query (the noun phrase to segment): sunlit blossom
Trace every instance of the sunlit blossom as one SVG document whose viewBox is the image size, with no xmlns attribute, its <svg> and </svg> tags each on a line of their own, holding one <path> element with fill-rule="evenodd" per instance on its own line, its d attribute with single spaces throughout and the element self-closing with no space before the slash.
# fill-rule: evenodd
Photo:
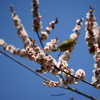
<svg viewBox="0 0 100 100">
<path fill-rule="evenodd" d="M 21 57 L 26 57 L 27 55 L 27 53 L 25 49 L 21 49 L 20 54 Z"/>
<path fill-rule="evenodd" d="M 53 22 L 50 22 L 50 26 L 51 25 L 55 24 L 55 21 L 51 21 Z"/>
<path fill-rule="evenodd" d="M 48 33 L 46 32 L 41 32 L 41 40 L 44 41 L 48 39 Z"/>
<path fill-rule="evenodd" d="M 97 22 L 96 21 L 95 15 L 93 14 L 94 10 L 91 6 L 90 9 L 88 13 L 86 14 L 87 20 L 85 23 L 86 27 L 85 26 L 86 33 L 85 37 L 86 43 L 89 47 L 89 52 L 95 56 L 93 57 L 96 62 L 94 65 L 94 69 L 93 72 L 94 76 L 92 78 L 92 83 L 95 88 L 100 89 L 100 29 Z"/>
<path fill-rule="evenodd" d="M 76 76 L 79 80 L 83 80 L 84 79 L 86 75 L 84 70 L 80 69 L 78 69 L 75 74 L 75 78 Z"/>
<path fill-rule="evenodd" d="M 48 53 L 52 52 L 51 51 L 48 46 L 45 46 L 44 48 L 44 52 Z"/>
<path fill-rule="evenodd" d="M 94 63 L 94 67 L 95 69 L 100 68 L 100 63 L 96 62 L 98 63 Z"/>
<path fill-rule="evenodd" d="M 0 45 L 4 47 L 8 46 L 7 45 L 7 43 L 2 39 L 0 39 Z"/>
<path fill-rule="evenodd" d="M 7 45 L 5 48 L 5 50 L 10 52 L 13 53 L 13 52 L 16 48 L 12 45 Z"/>
<path fill-rule="evenodd" d="M 70 36 L 70 38 L 75 39 L 77 39 L 79 35 L 76 33 L 72 33 Z"/>
</svg>

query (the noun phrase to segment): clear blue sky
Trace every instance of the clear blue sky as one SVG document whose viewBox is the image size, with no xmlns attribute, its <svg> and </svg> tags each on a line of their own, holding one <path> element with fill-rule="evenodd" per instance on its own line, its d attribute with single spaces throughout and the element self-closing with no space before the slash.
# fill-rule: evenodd
<svg viewBox="0 0 100 100">
<path fill-rule="evenodd" d="M 69 90 L 67 90 L 59 88 L 53 88 L 55 87 L 50 88 L 42 85 L 42 83 L 43 79 L 42 79 L 23 67 L 19 65 L 15 62 L 1 54 L 0 57 L 0 100 L 56 100 L 69 100 L 70 96 L 75 98 L 75 100 L 88 100 L 87 98 L 77 94 L 73 92 L 70 94 L 62 96 L 54 97 L 50 95 L 52 94 L 56 94 L 69 92 Z M 45 31 L 45 27 L 48 26 L 49 22 L 53 20 L 57 17 L 59 18 L 59 22 L 56 26 L 56 29 L 51 31 L 51 33 L 49 36 L 49 40 L 58 37 L 60 41 L 62 41 L 69 38 L 70 34 L 71 34 L 76 22 L 76 19 L 83 18 L 86 20 L 86 14 L 89 9 L 90 4 L 94 7 L 97 20 L 98 24 L 100 24 L 100 0 L 40 0 L 39 9 L 42 16 L 43 28 L 44 32 Z M 17 34 L 17 30 L 14 27 L 13 22 L 11 18 L 11 13 L 9 10 L 9 5 L 12 4 L 14 5 L 14 8 L 19 16 L 30 37 L 31 37 L 36 40 L 36 42 L 40 45 L 36 34 L 32 29 L 32 18 L 33 20 L 31 13 L 31 4 L 32 0 L 0 0 L 0 38 L 3 38 L 8 44 L 12 44 L 19 48 L 23 48 L 23 44 Z M 69 62 L 69 67 L 74 69 L 76 71 L 77 69 L 81 69 L 85 70 L 86 74 L 86 80 L 90 82 L 91 82 L 91 78 L 93 75 L 92 71 L 94 68 L 93 69 L 94 63 L 93 56 L 89 54 L 88 50 L 86 49 L 88 48 L 84 40 L 85 35 L 84 24 L 85 21 L 83 21 L 83 26 L 81 31 L 80 29 L 80 33 L 81 33 L 74 51 L 71 54 L 71 58 Z M 81 82 L 77 85 L 70 85 L 74 88 L 76 88 L 81 91 L 96 98 L 100 98 L 100 90 L 95 89 L 95 88 L 84 83 Z M 31 61 L 27 58 L 22 58 L 18 56 L 13 55 L 8 52 L 5 52 L 25 64 L 30 67 L 34 69 L 34 70 L 39 68 L 40 66 L 33 61 Z M 47 74 L 42 74 L 48 77 L 49 79 L 53 79 L 56 80 L 53 75 Z M 52 53 L 53 56 L 56 57 L 58 53 L 58 51 L 56 54 Z M 1 46 L 0 48 L 2 50 L 3 50 Z M 45 46 L 45 41 L 44 44 Z"/>
</svg>

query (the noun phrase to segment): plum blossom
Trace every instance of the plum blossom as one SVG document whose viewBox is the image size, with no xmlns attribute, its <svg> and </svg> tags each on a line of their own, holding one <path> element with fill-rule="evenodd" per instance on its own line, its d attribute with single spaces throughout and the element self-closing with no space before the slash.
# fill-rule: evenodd
<svg viewBox="0 0 100 100">
<path fill-rule="evenodd" d="M 66 51 L 63 53 L 64 54 L 59 57 L 60 58 L 63 60 L 68 61 L 70 59 L 70 55 L 69 51 Z"/>
<path fill-rule="evenodd" d="M 58 43 L 58 39 L 57 38 L 55 39 L 51 39 L 51 41 L 46 43 L 46 46 L 44 48 L 44 52 L 49 53 L 51 53 L 53 50 L 57 45 L 56 44 Z"/>
<path fill-rule="evenodd" d="M 21 20 L 14 10 L 12 5 L 10 5 L 10 9 L 12 13 L 12 20 L 13 18 L 15 28 L 17 28 L 17 32 L 19 37 L 21 38 L 23 43 L 24 43 L 24 48 L 21 49 L 17 48 L 13 45 L 9 45 L 2 39 L 0 39 L 0 45 L 3 46 L 4 50 L 8 51 L 13 54 L 16 55 L 18 55 L 23 58 L 26 57 L 30 59 L 28 60 L 34 61 L 40 65 L 40 68 L 35 71 L 38 73 L 51 73 L 51 74 L 56 76 L 60 76 L 59 81 L 60 82 L 52 81 L 53 80 L 48 81 L 44 81 L 43 83 L 44 85 L 48 85 L 48 87 L 53 87 L 51 86 L 58 87 L 59 83 L 61 85 L 75 84 L 78 83 L 78 78 L 80 81 L 84 80 L 85 76 L 86 76 L 84 71 L 82 69 L 78 69 L 75 74 L 75 77 L 74 74 L 74 69 L 69 67 L 68 62 L 68 61 L 71 57 L 70 54 L 74 48 L 75 46 L 75 45 L 69 50 L 65 51 L 59 58 L 58 60 L 53 57 L 54 56 L 48 55 L 50 53 L 56 48 L 59 41 L 58 38 L 54 39 L 51 39 L 50 42 L 46 42 L 46 46 L 43 46 L 42 50 L 41 48 L 37 43 L 36 45 L 36 41 L 32 39 L 32 38 L 28 36 L 28 34 L 25 29 L 22 23 L 21 24 Z M 40 15 L 39 8 L 39 0 L 33 0 L 32 3 L 32 8 L 31 12 L 32 12 L 33 19 L 32 24 L 33 22 L 33 26 L 32 28 L 38 35 L 38 37 L 40 40 L 41 43 L 49 38 L 49 35 L 52 29 L 55 29 L 55 25 L 58 23 L 58 19 L 57 17 L 55 21 L 51 21 L 48 26 L 47 26 L 45 31 L 42 31 L 42 20 L 41 22 L 42 16 Z M 94 58 L 95 58 L 97 62 L 98 59 L 97 65 L 95 65 L 95 68 L 97 68 L 97 70 L 94 70 L 94 73 L 96 82 L 98 81 L 97 78 L 98 76 L 99 78 L 99 69 L 98 65 L 99 59 L 99 50 L 100 50 L 98 46 L 99 45 L 98 42 L 100 30 L 99 30 L 95 28 L 91 33 L 91 31 L 87 32 L 86 39 L 87 42 L 92 44 L 92 45 L 96 47 L 94 49 L 98 50 L 98 53 L 94 53 L 96 54 Z M 83 18 L 80 19 L 76 20 L 76 24 L 74 29 L 72 30 L 75 31 L 75 32 L 70 35 L 70 38 L 73 39 L 77 40 L 80 34 L 80 33 L 77 31 L 81 29 Z M 87 20 L 86 25 L 86 29 L 89 30 L 90 30 L 89 26 L 92 24 L 90 22 L 89 24 Z M 90 35 L 94 32 L 96 35 L 97 36 L 92 38 L 90 37 L 94 34 Z M 96 27 L 97 25 L 97 23 L 94 23 L 95 25 L 91 27 Z M 91 20 L 94 22 L 95 22 L 95 16 L 94 19 Z M 100 87 L 98 82 L 97 87 L 98 88 Z M 96 39 L 96 43 L 94 45 L 94 43 Z M 89 17 L 87 18 L 90 18 L 90 15 L 88 15 Z M 95 82 L 92 84 L 96 84 Z M 97 46 L 95 45 L 98 44 Z"/>
<path fill-rule="evenodd" d="M 52 80 L 50 81 L 43 81 L 42 84 L 44 85 L 48 85 L 48 87 L 54 87 L 52 86 L 57 87 L 59 87 L 57 86 L 61 83 L 53 81 Z"/>
<path fill-rule="evenodd" d="M 100 89 L 100 29 L 97 22 L 96 21 L 95 15 L 93 14 L 94 10 L 91 5 L 90 8 L 90 9 L 86 16 L 87 18 L 87 20 L 85 24 L 87 26 L 85 27 L 86 33 L 85 39 L 86 41 L 87 46 L 88 44 L 90 54 L 93 54 L 95 56 L 93 57 L 95 61 L 94 65 L 94 69 L 93 72 L 94 76 L 92 78 L 92 83 L 95 88 Z"/>
<path fill-rule="evenodd" d="M 86 75 L 84 70 L 80 69 L 78 69 L 75 74 L 75 77 L 79 78 L 77 79 L 80 80 L 84 80 Z"/>
<path fill-rule="evenodd" d="M 7 43 L 2 39 L 0 39 L 0 45 L 4 47 L 8 46 L 7 45 Z"/>
<path fill-rule="evenodd" d="M 52 21 L 48 24 L 50 25 L 46 27 L 46 30 L 41 32 L 41 38 L 40 36 L 41 41 L 44 41 L 48 39 L 49 37 L 48 33 L 49 35 L 50 33 L 50 31 L 55 28 L 55 24 L 59 23 L 58 22 L 58 18 L 57 17 L 55 21 Z"/>
<path fill-rule="evenodd" d="M 41 40 L 44 41 L 48 39 L 48 33 L 46 32 L 41 32 Z"/>
<path fill-rule="evenodd" d="M 76 20 L 76 24 L 77 23 L 74 29 L 72 30 L 75 31 L 80 30 L 82 25 L 82 21 L 85 19 L 83 18 Z"/>
<path fill-rule="evenodd" d="M 34 8 L 31 10 L 33 18 L 34 18 L 33 22 L 34 24 L 32 29 L 36 32 L 41 32 L 42 28 L 42 23 L 41 19 L 42 17 L 39 12 L 39 8 L 38 10 L 39 6 L 38 8 L 39 1 L 37 0 L 33 0 L 32 7 Z"/>
</svg>

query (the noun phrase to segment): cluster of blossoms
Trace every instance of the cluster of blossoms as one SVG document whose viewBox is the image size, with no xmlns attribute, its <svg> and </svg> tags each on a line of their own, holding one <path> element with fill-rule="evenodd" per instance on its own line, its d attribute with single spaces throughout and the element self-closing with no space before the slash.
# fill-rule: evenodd
<svg viewBox="0 0 100 100">
<path fill-rule="evenodd" d="M 78 38 L 80 33 L 77 31 L 80 30 L 82 25 L 82 21 L 85 19 L 82 18 L 77 20 L 76 21 L 76 25 L 74 29 L 72 30 L 76 32 L 74 34 L 73 32 L 70 36 L 71 39 L 75 39 L 77 41 Z M 47 53 L 51 53 L 56 46 L 57 48 L 57 45 L 56 45 L 58 42 L 58 38 L 56 39 L 50 41 L 52 42 L 47 42 L 45 48 L 44 46 L 44 51 Z M 67 51 L 71 52 L 73 50 L 75 45 L 74 44 L 72 48 Z M 56 21 L 55 22 L 56 24 Z M 57 20 L 57 22 L 58 22 L 58 21 Z"/>
<path fill-rule="evenodd" d="M 70 36 L 71 39 L 75 39 L 77 41 L 78 38 L 80 34 L 78 30 L 80 30 L 82 25 L 82 21 L 85 19 L 82 18 L 77 20 L 76 19 L 76 24 L 73 30 L 74 31 L 76 32 L 74 34 L 73 32 Z M 70 50 L 69 48 L 69 52 L 72 52 L 74 48 L 75 45 L 73 45 L 73 46 Z"/>
<path fill-rule="evenodd" d="M 39 9 L 38 3 L 39 5 L 39 1 L 37 0 L 33 0 L 32 7 L 34 8 L 31 10 L 33 18 L 36 18 L 33 20 L 33 24 L 34 24 L 32 29 L 36 32 L 40 32 L 42 29 L 42 23 L 41 19 L 42 17 L 39 12 L 39 11 L 38 7 Z"/>
<path fill-rule="evenodd" d="M 75 77 L 70 76 L 74 74 L 74 70 L 67 67 L 64 71 L 68 73 L 71 74 L 71 75 L 68 75 L 68 74 L 64 73 L 64 76 L 65 76 L 65 80 L 61 80 L 61 83 L 65 84 L 65 85 L 68 85 L 68 84 L 75 84 L 78 83 L 80 81 L 84 80 L 85 76 L 87 75 L 85 74 L 84 70 L 80 69 L 77 70 L 75 74 Z M 75 78 L 76 77 L 76 78 Z"/>
<path fill-rule="evenodd" d="M 67 62 L 70 58 L 70 52 L 72 52 L 72 49 L 73 51 L 75 44 L 71 49 L 64 52 L 63 55 L 60 56 L 58 61 L 56 67 L 61 69 L 62 71 L 63 69 L 63 72 L 61 71 L 58 72 L 57 68 L 56 71 L 54 66 L 53 74 L 52 72 L 50 72 L 54 75 L 61 75 L 63 74 L 64 76 L 63 80 L 61 77 L 60 82 L 61 84 L 65 84 L 65 85 L 78 83 L 79 79 L 80 81 L 83 80 L 85 77 L 85 72 L 81 69 L 77 70 L 75 74 L 75 77 L 78 79 L 76 79 L 73 77 L 69 75 L 74 75 L 74 70 L 73 69 L 68 67 L 68 62 Z M 82 18 L 83 19 L 79 19 L 76 21 L 76 25 L 74 29 L 75 33 L 72 33 L 70 36 L 70 38 L 77 40 L 79 36 L 79 34 L 78 30 L 82 29 L 81 28 L 81 27 L 79 29 L 79 25 L 80 26 L 82 25 L 81 21 L 84 19 Z M 48 53 L 52 52 L 52 50 L 54 47 L 55 46 L 53 42 L 52 43 L 53 39 L 51 42 L 48 42 L 46 47 L 44 47 L 45 52 Z M 39 70 L 36 71 L 41 72 L 43 71 L 44 72 L 43 70 L 45 69 L 43 67 Z M 55 74 L 54 72 L 55 72 L 57 73 Z M 56 45 L 56 42 L 55 43 Z M 69 74 L 66 74 L 67 73 Z"/>
<path fill-rule="evenodd" d="M 33 22 L 33 28 L 32 28 L 36 33 L 40 32 L 41 38 L 40 36 L 41 41 L 44 41 L 48 39 L 48 34 L 50 34 L 51 29 L 54 29 L 55 28 L 55 24 L 59 23 L 58 22 L 58 18 L 57 17 L 55 21 L 51 21 L 48 27 L 46 27 L 46 31 L 42 31 L 41 33 L 42 27 L 42 23 L 41 19 L 42 17 L 39 12 L 39 5 L 38 7 L 39 1 L 37 0 L 33 0 L 32 7 L 34 8 L 31 10 L 33 18 L 34 18 L 32 24 Z"/>
<path fill-rule="evenodd" d="M 80 30 L 82 25 L 82 21 L 85 19 L 83 18 L 76 20 L 76 24 L 77 23 L 73 30 L 74 31 Z"/>
<path fill-rule="evenodd" d="M 74 70 L 68 67 L 68 62 L 67 62 L 70 58 L 70 54 L 74 48 L 75 45 L 71 48 L 63 53 L 64 54 L 60 56 L 58 62 L 50 55 L 46 55 L 45 52 L 48 53 L 52 52 L 55 47 L 57 46 L 56 44 L 58 43 L 58 39 L 54 39 L 47 43 L 45 47 L 43 49 L 45 50 L 43 50 L 37 45 L 33 39 L 28 37 L 28 33 L 26 31 L 24 27 L 21 23 L 21 21 L 18 16 L 17 14 L 16 16 L 16 11 L 13 10 L 13 6 L 11 4 L 10 8 L 12 9 L 10 9 L 12 13 L 12 18 L 14 22 L 14 26 L 18 29 L 18 35 L 22 40 L 24 44 L 24 49 L 21 50 L 17 48 L 12 45 L 7 45 L 7 43 L 2 39 L 0 39 L 0 45 L 4 47 L 4 50 L 8 51 L 16 55 L 20 55 L 22 57 L 28 57 L 29 59 L 34 61 L 41 65 L 40 69 L 38 70 L 36 70 L 36 72 L 41 73 L 51 73 L 51 74 L 60 76 L 60 78 L 59 82 L 52 81 L 52 80 L 48 82 L 44 82 L 42 83 L 49 86 L 49 87 L 53 86 L 56 87 L 60 84 L 64 84 L 65 85 L 78 83 L 78 81 L 80 81 L 84 80 L 85 76 L 85 72 L 81 69 L 78 69 L 75 74 L 75 77 L 71 77 L 74 75 Z M 34 18 L 33 23 L 34 24 L 33 29 L 36 32 L 40 32 L 42 29 L 42 22 L 40 21 L 41 17 L 40 13 L 39 12 L 38 6 L 39 2 L 38 0 L 33 0 L 32 7 L 33 7 L 32 12 Z M 47 27 L 45 32 L 41 32 L 41 38 L 38 39 L 45 40 L 48 38 L 47 35 L 48 34 L 50 33 L 50 30 L 55 28 L 55 24 L 59 23 L 58 22 L 58 18 L 56 18 L 56 21 L 52 21 L 48 27 Z M 83 17 L 82 19 L 78 19 L 76 22 L 76 27 L 72 30 L 76 32 L 74 34 L 73 32 L 70 36 L 71 39 L 75 39 L 77 41 L 79 34 L 78 30 L 80 30 L 82 25 L 82 23 Z M 97 73 L 96 71 L 95 73 Z"/>
<path fill-rule="evenodd" d="M 10 11 L 12 12 L 12 20 L 13 18 L 15 28 L 19 29 L 18 30 L 17 32 L 19 37 L 21 38 L 25 45 L 26 44 L 30 42 L 30 41 L 28 37 L 28 33 L 26 31 L 24 27 L 21 23 L 21 21 L 17 14 L 16 15 L 16 11 L 14 11 L 13 6 L 14 5 L 10 5 L 10 9 L 11 7 Z"/>
<path fill-rule="evenodd" d="M 58 18 L 57 17 L 55 21 L 51 21 L 49 25 L 49 26 L 46 27 L 46 31 L 42 31 L 41 34 L 41 39 L 40 37 L 41 41 L 44 41 L 48 39 L 48 34 L 50 34 L 51 29 L 55 29 L 55 24 L 59 23 L 58 22 Z"/>
<path fill-rule="evenodd" d="M 55 47 L 57 47 L 57 45 L 56 45 L 58 42 L 58 38 L 54 39 L 51 39 L 51 41 L 46 43 L 46 46 L 44 48 L 44 52 L 47 53 L 47 54 L 52 52 Z"/>
<path fill-rule="evenodd" d="M 27 53 L 25 49 L 21 49 L 17 48 L 13 45 L 9 45 L 2 39 L 0 39 L 0 45 L 3 46 L 4 50 L 5 50 L 15 55 L 20 55 L 22 57 L 26 57 L 27 55 Z"/>
<path fill-rule="evenodd" d="M 57 82 L 51 80 L 49 81 L 43 81 L 42 84 L 44 85 L 48 85 L 48 87 L 53 87 L 51 86 L 55 87 L 59 87 L 57 86 L 61 83 Z"/>
<path fill-rule="evenodd" d="M 70 58 L 70 54 L 73 50 L 75 46 L 74 44 L 70 49 L 64 52 L 63 55 L 60 56 L 58 61 L 58 65 L 57 66 L 61 69 L 65 71 L 64 73 L 63 71 L 64 77 L 65 75 L 65 80 L 63 80 L 60 82 L 64 84 L 68 85 L 66 84 L 71 84 L 78 83 L 79 79 L 81 81 L 82 80 L 85 78 L 85 72 L 81 69 L 77 70 L 75 74 L 75 77 L 78 78 L 78 80 L 71 76 L 69 75 L 74 75 L 74 70 L 73 69 L 68 67 L 68 61 Z M 74 29 L 72 30 L 76 32 L 74 34 L 73 32 L 70 36 L 71 39 L 75 39 L 77 41 L 78 38 L 80 33 L 79 32 L 78 30 L 80 30 L 82 25 L 82 21 L 85 20 L 83 18 L 81 19 L 76 20 L 76 25 Z M 70 74 L 65 74 L 68 73 Z"/>
<path fill-rule="evenodd" d="M 93 69 L 94 76 L 92 78 L 92 83 L 96 89 L 97 88 L 100 89 L 100 28 L 97 23 L 96 20 L 94 13 L 93 15 L 94 10 L 91 5 L 90 8 L 90 9 L 86 16 L 87 17 L 87 21 L 85 22 L 86 28 L 85 26 L 86 34 L 85 38 L 86 42 L 87 46 L 88 44 L 90 54 L 93 54 L 94 55 L 94 59 L 96 62 L 94 65 L 94 71 Z"/>
</svg>

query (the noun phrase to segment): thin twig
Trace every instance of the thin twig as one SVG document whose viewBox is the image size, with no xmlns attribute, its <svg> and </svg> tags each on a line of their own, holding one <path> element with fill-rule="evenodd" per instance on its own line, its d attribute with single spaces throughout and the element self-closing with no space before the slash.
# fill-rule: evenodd
<svg viewBox="0 0 100 100">
<path fill-rule="evenodd" d="M 40 77 L 47 81 L 51 81 L 50 80 L 38 73 L 24 64 L 15 59 L 4 52 L 0 50 L 0 52 L 6 56 L 7 57 L 11 59 L 16 62 L 22 66 L 26 68 Z M 77 90 L 77 89 L 72 88 L 68 86 L 64 86 L 61 85 L 57 86 L 64 89 L 68 89 L 77 93 L 91 99 L 92 100 L 98 100 L 94 98 L 93 97 L 86 94 Z"/>
<path fill-rule="evenodd" d="M 73 75 L 71 75 L 71 74 L 66 72 L 60 68 L 59 68 L 55 66 L 55 68 L 56 68 L 61 71 L 65 73 L 78 80 L 80 80 L 78 78 Z M 94 85 L 88 82 L 89 81 L 82 80 L 82 82 L 86 83 L 92 86 Z"/>
<path fill-rule="evenodd" d="M 60 96 L 69 94 L 74 91 L 68 91 L 70 92 L 59 94 L 53 94 L 50 96 Z"/>
<path fill-rule="evenodd" d="M 42 47 L 43 50 L 44 48 L 44 46 L 41 40 L 38 32 L 36 32 L 39 40 Z M 47 52 L 46 55 L 47 56 L 48 56 Z"/>
<path fill-rule="evenodd" d="M 37 35 L 39 40 L 42 47 L 43 49 L 44 47 L 44 46 L 41 40 L 38 32 L 37 31 Z"/>
<path fill-rule="evenodd" d="M 62 52 L 60 50 L 60 52 L 56 58 L 60 58 L 58 57 L 60 56 Z"/>
</svg>

